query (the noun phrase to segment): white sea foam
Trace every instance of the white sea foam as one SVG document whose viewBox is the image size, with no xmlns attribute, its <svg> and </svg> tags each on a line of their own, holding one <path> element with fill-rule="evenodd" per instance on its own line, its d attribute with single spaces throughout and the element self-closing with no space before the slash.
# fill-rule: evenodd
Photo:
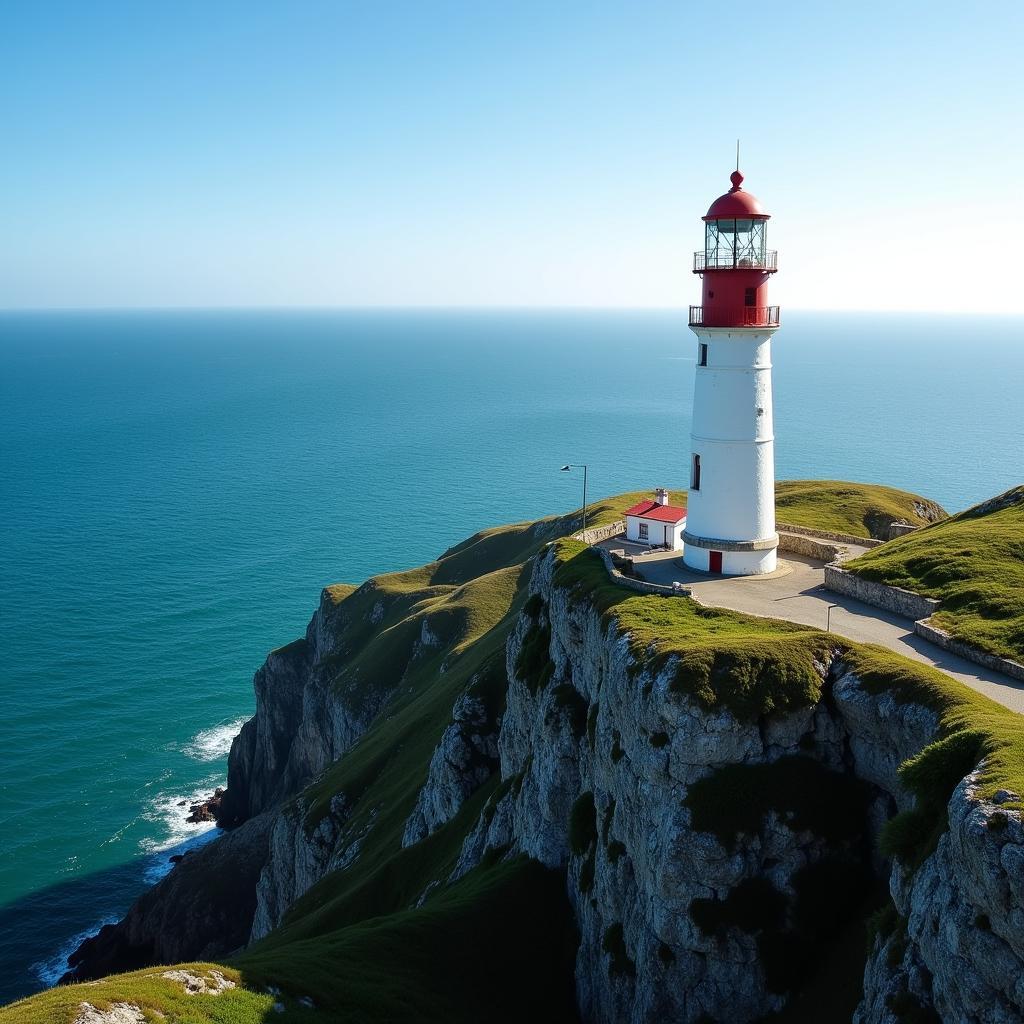
<svg viewBox="0 0 1024 1024">
<path fill-rule="evenodd" d="M 192 805 L 209 797 L 217 786 L 223 784 L 223 777 L 213 776 L 203 781 L 193 792 L 163 793 L 156 795 L 142 815 L 144 819 L 157 825 L 157 834 L 142 840 L 139 845 L 143 852 L 151 856 L 144 870 L 144 877 L 147 883 L 153 884 L 169 872 L 173 865 L 169 859 L 171 855 L 183 853 L 214 838 L 219 831 L 214 821 L 192 823 L 186 820 Z"/>
<path fill-rule="evenodd" d="M 221 723 L 216 726 L 199 732 L 184 749 L 185 753 L 194 760 L 205 762 L 219 760 L 228 754 L 233 740 L 247 719 L 241 718 Z"/>
<path fill-rule="evenodd" d="M 32 964 L 30 968 L 33 973 L 42 983 L 48 987 L 54 986 L 69 969 L 68 959 L 86 939 L 92 937 L 105 925 L 116 923 L 119 918 L 115 915 L 104 917 L 91 927 L 74 935 L 63 943 L 50 957 Z"/>
</svg>

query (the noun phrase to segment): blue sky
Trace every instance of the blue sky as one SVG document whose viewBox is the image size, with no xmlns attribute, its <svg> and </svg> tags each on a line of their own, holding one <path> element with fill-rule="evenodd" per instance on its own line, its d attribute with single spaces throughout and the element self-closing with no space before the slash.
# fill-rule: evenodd
<svg viewBox="0 0 1024 1024">
<path fill-rule="evenodd" d="M 416 3 L 96 3 L 8 3 L 0 16 L 0 306 L 519 305 L 673 306 L 695 301 L 698 286 L 688 271 L 706 207 L 727 185 L 737 135 L 748 185 L 773 214 L 768 241 L 781 252 L 774 296 L 792 308 L 928 309 L 1017 312 L 1024 301 L 1014 254 L 1023 231 L 1022 5 L 945 3 Z"/>
</svg>

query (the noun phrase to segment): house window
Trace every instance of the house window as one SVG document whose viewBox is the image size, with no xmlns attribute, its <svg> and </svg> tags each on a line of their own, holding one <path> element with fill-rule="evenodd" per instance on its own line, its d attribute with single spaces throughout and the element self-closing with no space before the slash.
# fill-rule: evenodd
<svg viewBox="0 0 1024 1024">
<path fill-rule="evenodd" d="M 706 343 L 700 343 L 699 348 L 699 358 L 698 365 L 703 367 L 707 366 L 708 346 Z"/>
<path fill-rule="evenodd" d="M 701 475 L 701 460 L 699 454 L 694 454 L 692 463 L 691 486 L 691 490 L 700 491 Z"/>
<path fill-rule="evenodd" d="M 648 524 L 644 523 L 640 523 L 638 529 L 638 535 L 640 540 L 648 540 Z"/>
</svg>

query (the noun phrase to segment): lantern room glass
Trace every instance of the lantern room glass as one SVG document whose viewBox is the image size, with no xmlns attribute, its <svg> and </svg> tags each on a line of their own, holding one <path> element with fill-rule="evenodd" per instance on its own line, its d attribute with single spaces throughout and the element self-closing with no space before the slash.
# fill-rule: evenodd
<svg viewBox="0 0 1024 1024">
<path fill-rule="evenodd" d="M 766 255 L 766 220 L 751 218 L 731 218 L 706 221 L 705 254 L 707 267 L 764 267 Z"/>
</svg>

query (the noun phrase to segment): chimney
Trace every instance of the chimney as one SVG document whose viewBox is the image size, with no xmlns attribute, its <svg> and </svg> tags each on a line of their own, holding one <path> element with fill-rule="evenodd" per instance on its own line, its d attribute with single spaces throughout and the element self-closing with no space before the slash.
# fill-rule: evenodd
<svg viewBox="0 0 1024 1024">
<path fill-rule="evenodd" d="M 669 502 L 668 490 L 663 488 L 657 488 L 655 493 L 657 505 L 667 506 Z"/>
</svg>

